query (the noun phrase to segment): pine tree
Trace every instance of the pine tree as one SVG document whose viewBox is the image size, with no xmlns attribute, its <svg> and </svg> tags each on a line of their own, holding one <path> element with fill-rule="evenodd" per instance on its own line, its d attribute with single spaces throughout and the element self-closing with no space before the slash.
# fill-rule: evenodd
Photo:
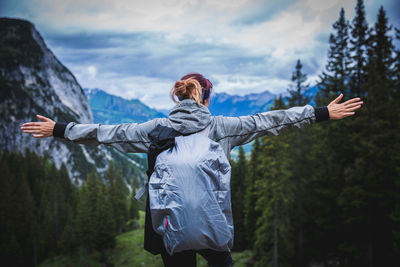
<svg viewBox="0 0 400 267">
<path fill-rule="evenodd" d="M 10 199 L 12 199 L 13 191 L 12 185 L 12 181 L 15 180 L 13 173 L 9 166 L 5 156 L 0 154 L 0 168 L 2 171 L 2 175 L 0 175 L 0 219 L 1 217 L 0 224 L 0 240 L 5 240 L 9 238 L 8 234 L 10 233 L 10 228 L 12 224 L 9 214 L 11 213 L 12 209 L 12 203 L 10 203 Z"/>
<path fill-rule="evenodd" d="M 50 184 L 51 200 L 50 199 L 51 207 L 50 205 L 51 213 L 51 218 L 50 216 L 51 224 L 51 229 L 53 240 L 51 245 L 58 249 L 58 243 L 60 239 L 65 221 L 65 200 L 64 193 L 61 182 L 61 178 L 54 165 L 53 164 L 51 173 L 52 179 L 52 183 Z"/>
<path fill-rule="evenodd" d="M 286 109 L 287 108 L 284 102 L 281 94 L 280 93 L 279 97 L 274 99 L 274 103 L 272 108 L 271 109 L 271 110 L 275 110 Z"/>
<path fill-rule="evenodd" d="M 248 175 L 247 170 L 247 162 L 244 150 L 241 145 L 239 148 L 239 157 L 237 162 L 233 166 L 231 180 L 231 191 L 232 209 L 234 225 L 234 236 L 235 240 L 234 245 L 234 250 L 239 251 L 243 251 L 246 247 L 246 243 L 245 218 L 244 201 L 246 190 L 246 176 Z"/>
<path fill-rule="evenodd" d="M 318 105 L 323 105 L 327 104 L 327 100 L 337 96 L 339 92 L 343 92 L 346 97 L 349 92 L 348 82 L 350 74 L 349 63 L 350 65 L 350 51 L 348 45 L 348 41 L 349 37 L 348 32 L 350 26 L 345 17 L 345 12 L 343 7 L 340 12 L 338 20 L 333 25 L 336 34 L 330 34 L 329 43 L 330 45 L 328 55 L 328 61 L 325 69 L 320 76 L 320 80 L 318 83 L 319 92 L 317 94 L 316 101 Z"/>
<path fill-rule="evenodd" d="M 396 70 L 395 79 L 396 81 L 395 86 L 394 97 L 396 101 L 400 101 L 400 50 L 399 48 L 396 52 Z M 397 42 L 400 42 L 400 29 L 396 28 L 395 29 L 395 30 Z"/>
<path fill-rule="evenodd" d="M 11 201 L 13 197 L 13 187 L 12 185 L 16 178 L 15 177 L 12 169 L 9 163 L 9 157 L 8 159 L 4 153 L 0 157 L 0 168 L 2 171 L 2 175 L 0 175 L 0 254 L 2 259 L 6 262 L 16 262 L 17 265 L 22 265 L 22 262 L 17 262 L 17 260 L 22 260 L 22 252 L 18 242 L 13 231 L 13 219 L 11 215 L 14 209 L 13 207 L 14 203 Z"/>
<path fill-rule="evenodd" d="M 18 184 L 14 192 L 13 203 L 13 212 L 9 215 L 13 216 L 13 222 L 12 231 L 15 235 L 23 255 L 25 256 L 23 260 L 25 265 L 27 265 L 33 261 L 32 254 L 32 236 L 33 228 L 31 222 L 34 221 L 34 210 L 35 204 L 30 189 L 26 180 L 26 175 L 23 170 L 25 168 L 21 168 L 17 173 L 18 174 L 14 177 L 18 180 Z"/>
<path fill-rule="evenodd" d="M 352 62 L 351 71 L 351 95 L 346 96 L 349 98 L 356 97 L 364 97 L 366 92 L 363 86 L 364 86 L 366 77 L 365 70 L 367 54 L 367 45 L 368 37 L 369 33 L 368 24 L 366 20 L 365 9 L 363 0 L 357 0 L 357 2 L 355 10 L 356 14 L 352 22 L 351 39 L 350 41 L 351 45 L 350 49 L 351 53 Z"/>
<path fill-rule="evenodd" d="M 90 228 L 88 215 L 89 211 L 88 186 L 84 183 L 79 190 L 77 203 L 76 220 L 76 229 L 75 227 L 76 232 L 77 240 L 81 246 L 87 250 L 90 248 L 91 242 L 92 229 Z"/>
<path fill-rule="evenodd" d="M 393 120 L 397 117 L 392 115 L 394 110 L 398 110 L 398 102 L 396 103 L 393 98 L 394 92 L 394 83 L 393 79 L 395 71 L 393 65 L 395 60 L 392 56 L 394 51 L 394 47 L 390 35 L 391 27 L 388 26 L 388 20 L 385 11 L 382 6 L 379 10 L 378 17 L 371 38 L 371 45 L 368 51 L 367 76 L 367 83 L 368 97 L 366 103 L 369 107 L 366 109 L 369 122 L 368 136 L 369 144 L 366 150 L 366 166 L 367 172 L 365 177 L 371 187 L 366 189 L 373 195 L 370 199 L 370 227 L 369 231 L 377 232 L 377 236 L 371 236 L 369 242 L 376 244 L 369 254 L 375 256 L 369 261 L 376 265 L 387 262 L 388 267 L 393 256 L 393 245 L 390 227 L 393 223 L 387 218 L 394 208 L 390 203 L 394 203 L 399 199 L 400 195 L 395 189 L 395 184 L 398 177 L 393 167 L 399 165 L 399 162 L 394 161 L 398 152 L 391 143 L 399 133 L 397 129 L 393 129 L 397 122 Z"/>
<path fill-rule="evenodd" d="M 305 192 L 305 185 L 311 174 L 311 170 L 308 166 L 310 161 L 310 148 L 313 143 L 312 134 L 312 129 L 306 127 L 287 133 L 287 142 L 290 144 L 288 148 L 289 152 L 287 160 L 291 161 L 290 170 L 292 170 L 292 175 L 291 179 L 295 182 L 296 193 L 295 200 L 296 198 L 295 221 L 293 223 L 297 235 L 296 248 L 296 265 L 301 266 L 305 264 L 304 250 L 306 241 L 305 239 L 304 226 L 307 219 L 304 206 L 306 193 Z M 302 66 L 299 59 L 296 65 L 295 73 L 293 73 L 292 80 L 295 84 L 296 90 L 292 90 L 288 89 L 290 95 L 288 98 L 289 106 L 301 106 L 305 105 L 309 102 L 310 98 L 303 95 L 309 86 L 304 84 L 307 79 L 307 75 L 302 72 Z"/>
<path fill-rule="evenodd" d="M 256 206 L 256 210 L 260 215 L 257 219 L 257 228 L 255 238 L 255 247 L 257 263 L 256 266 L 269 266 L 288 265 L 294 251 L 292 236 L 291 214 L 293 213 L 294 195 L 294 184 L 291 180 L 288 156 L 288 146 L 285 135 L 276 137 L 267 137 L 263 138 L 262 152 L 261 157 L 262 161 L 261 166 L 263 173 L 263 179 L 257 180 L 255 186 L 257 199 Z"/>
<path fill-rule="evenodd" d="M 53 248 L 52 243 L 53 234 L 52 229 L 52 222 L 51 218 L 52 214 L 51 209 L 51 196 L 52 194 L 50 186 L 51 184 L 50 178 L 52 180 L 51 173 L 47 171 L 47 167 L 44 168 L 44 173 L 42 186 L 42 190 L 40 193 L 39 199 L 40 205 L 39 203 L 40 208 L 37 216 L 40 232 L 38 235 L 43 245 L 40 250 L 40 255 L 45 255 L 47 250 L 48 251 Z M 46 166 L 47 162 L 44 162 L 44 166 Z"/>
<path fill-rule="evenodd" d="M 24 259 L 24 257 L 25 253 L 17 239 L 14 233 L 13 232 L 9 243 L 5 248 L 5 254 L 10 257 L 8 257 L 8 263 L 13 263 L 15 267 L 16 266 L 26 266 L 27 264 L 26 259 Z"/>
<path fill-rule="evenodd" d="M 287 134 L 274 137 L 263 137 L 259 155 L 261 161 L 259 166 L 261 174 L 263 173 L 262 179 L 256 180 L 254 188 L 256 199 L 255 210 L 260 214 L 257 217 L 257 225 L 255 237 L 256 266 L 271 266 L 275 267 L 281 265 L 285 266 L 289 264 L 294 254 L 293 237 L 291 220 L 294 204 L 294 187 L 295 183 L 291 180 L 290 169 L 290 160 L 288 156 L 288 149 L 289 147 Z M 274 106 L 270 109 L 274 110 L 286 108 L 281 96 L 274 100 Z"/>
<path fill-rule="evenodd" d="M 122 233 L 124 229 L 125 223 L 127 219 L 126 209 L 127 211 L 126 202 L 126 195 L 127 189 L 125 185 L 123 177 L 121 172 L 115 170 L 113 164 L 110 164 L 109 170 L 107 172 L 106 177 L 107 175 L 110 191 L 110 197 L 113 208 L 116 230 L 117 233 Z"/>
<path fill-rule="evenodd" d="M 132 194 L 127 197 L 128 205 L 128 221 L 131 221 L 130 226 L 133 229 L 135 229 L 135 227 L 139 227 L 135 223 L 139 218 L 139 203 L 134 198 L 135 191 L 138 186 L 137 179 L 133 178 L 135 179 L 132 179 L 131 190 L 132 188 Z"/>
<path fill-rule="evenodd" d="M 394 241 L 393 244 L 395 253 L 400 254 L 400 197 L 396 194 L 398 199 L 396 204 L 390 217 L 394 223 L 393 232 Z M 393 99 L 396 103 L 400 103 L 400 48 L 396 52 L 396 74 L 395 87 Z M 396 110 L 392 113 L 394 117 L 395 122 L 394 127 L 395 131 L 400 132 L 400 106 L 397 104 Z M 400 153 L 396 153 L 394 157 L 394 162 L 397 162 L 397 167 L 394 168 L 397 174 L 396 176 L 400 178 Z M 394 143 L 394 151 L 400 151 L 400 135 L 397 133 Z M 396 38 L 399 43 L 400 39 L 400 30 L 396 28 L 395 30 L 396 34 Z M 400 193 L 400 183 L 396 183 L 396 191 Z"/>
<path fill-rule="evenodd" d="M 255 205 L 257 200 L 256 193 L 256 182 L 261 179 L 262 179 L 263 175 L 261 171 L 261 160 L 260 156 L 261 152 L 261 148 L 260 139 L 255 139 L 253 147 L 251 154 L 251 158 L 248 165 L 248 175 L 246 175 L 246 191 L 244 200 L 245 202 L 245 218 L 244 223 L 246 231 L 247 242 L 249 249 L 254 247 L 255 238 L 256 224 L 259 213 L 255 209 Z"/>
<path fill-rule="evenodd" d="M 290 93 L 289 101 L 289 105 L 292 106 L 302 106 L 306 104 L 310 101 L 310 97 L 305 97 L 304 92 L 308 90 L 309 86 L 309 84 L 304 84 L 307 80 L 307 74 L 303 73 L 302 70 L 303 65 L 301 63 L 300 59 L 298 59 L 291 79 L 294 84 L 292 85 L 288 88 L 288 92 Z"/>
<path fill-rule="evenodd" d="M 111 201 L 111 197 L 110 190 L 107 190 L 106 186 L 102 183 L 100 190 L 98 191 L 97 204 L 97 212 L 98 226 L 95 239 L 95 246 L 99 251 L 103 251 L 107 248 L 112 248 L 115 244 L 115 239 L 114 237 L 116 233 L 115 230 L 116 229 L 115 224 L 113 209 Z"/>
<path fill-rule="evenodd" d="M 101 190 L 101 182 L 94 169 L 88 174 L 86 184 L 82 185 L 80 189 L 78 202 L 77 213 L 77 235 L 80 242 L 84 248 L 87 253 L 94 250 L 97 243 L 96 239 L 100 230 L 101 218 L 99 218 L 98 206 L 99 200 L 98 202 L 99 193 Z"/>
<path fill-rule="evenodd" d="M 73 228 L 70 224 L 67 224 L 64 228 L 61 236 L 58 245 L 63 253 L 64 254 L 68 256 L 75 250 L 75 248 L 78 244 L 76 243 L 75 234 Z"/>
</svg>

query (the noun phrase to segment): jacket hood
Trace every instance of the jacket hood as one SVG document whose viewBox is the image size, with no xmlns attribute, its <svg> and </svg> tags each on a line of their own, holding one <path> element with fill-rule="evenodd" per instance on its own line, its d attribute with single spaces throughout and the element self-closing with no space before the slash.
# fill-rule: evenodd
<svg viewBox="0 0 400 267">
<path fill-rule="evenodd" d="M 201 104 L 199 108 L 196 103 L 194 99 L 184 99 L 174 107 L 172 109 L 168 116 L 168 117 L 172 124 L 172 127 L 177 131 L 183 134 L 190 134 L 202 130 L 208 126 L 211 120 L 211 114 L 206 106 Z"/>
</svg>

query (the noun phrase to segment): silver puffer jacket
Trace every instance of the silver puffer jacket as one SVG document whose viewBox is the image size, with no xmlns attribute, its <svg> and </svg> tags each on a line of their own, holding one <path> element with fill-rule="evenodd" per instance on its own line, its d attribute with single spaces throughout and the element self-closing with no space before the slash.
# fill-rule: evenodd
<svg viewBox="0 0 400 267">
<path fill-rule="evenodd" d="M 236 117 L 212 116 L 206 106 L 202 105 L 199 108 L 193 99 L 185 99 L 175 106 L 171 111 L 168 118 L 157 118 L 144 123 L 130 123 L 115 125 L 87 124 L 79 124 L 72 122 L 68 123 L 65 128 L 60 131 L 61 126 L 56 124 L 57 132 L 62 132 L 64 136 L 59 136 L 76 143 L 97 145 L 101 144 L 110 145 L 121 151 L 133 153 L 137 152 L 142 153 L 146 153 L 150 144 L 148 135 L 158 124 L 170 127 L 183 134 L 190 134 L 203 130 L 210 124 L 209 138 L 219 143 L 223 149 L 227 158 L 230 159 L 230 151 L 236 146 L 245 144 L 259 137 L 266 135 L 277 135 L 284 130 L 295 127 L 299 128 L 312 123 L 329 119 L 327 107 L 315 108 L 310 105 L 295 107 L 285 110 L 277 110 L 260 113 L 253 115 Z"/>
</svg>

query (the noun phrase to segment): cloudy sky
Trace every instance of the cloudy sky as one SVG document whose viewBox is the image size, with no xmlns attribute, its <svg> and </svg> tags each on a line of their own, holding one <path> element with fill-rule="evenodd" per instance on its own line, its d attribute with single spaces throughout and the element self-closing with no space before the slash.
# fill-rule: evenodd
<svg viewBox="0 0 400 267">
<path fill-rule="evenodd" d="M 356 0 L 332 0 L 328 1 L 314 0 L 251 0 L 148 0 L 144 1 L 130 0 L 0 0 L 0 16 L 22 18 L 32 21 L 49 47 L 68 69 L 73 72 L 81 86 L 87 88 L 99 88 L 113 94 L 128 98 L 138 98 L 151 107 L 162 108 L 170 108 L 174 104 L 169 98 L 169 91 L 175 81 L 188 72 L 200 72 L 212 81 L 216 92 L 224 92 L 240 95 L 268 90 L 274 93 L 286 92 L 297 58 L 302 61 L 310 83 L 314 84 L 325 65 L 328 46 L 328 38 L 332 30 L 332 25 L 337 19 L 341 6 L 345 9 L 347 18 L 352 21 Z M 369 25 L 375 23 L 378 10 L 381 4 L 387 10 L 390 23 L 400 28 L 400 0 L 364 0 Z"/>
</svg>

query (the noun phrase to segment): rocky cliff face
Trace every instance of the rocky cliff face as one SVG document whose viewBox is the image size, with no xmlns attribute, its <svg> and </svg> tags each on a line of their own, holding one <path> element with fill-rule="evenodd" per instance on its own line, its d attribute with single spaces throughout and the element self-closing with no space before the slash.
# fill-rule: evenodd
<svg viewBox="0 0 400 267">
<path fill-rule="evenodd" d="M 1 121 L 0 126 L 0 150 L 24 152 L 27 148 L 41 155 L 47 155 L 59 168 L 63 162 L 67 167 L 72 178 L 83 178 L 94 167 L 100 172 L 106 171 L 110 160 L 116 157 L 120 159 L 126 157 L 121 154 L 103 147 L 92 147 L 77 145 L 55 138 L 36 139 L 20 131 L 21 124 L 28 121 L 37 121 L 36 114 L 40 114 L 56 121 L 66 122 L 73 121 L 81 123 L 93 123 L 93 116 L 89 104 L 81 87 L 73 75 L 55 56 L 48 48 L 34 25 L 27 21 L 7 18 L 0 18 L 0 114 Z M 136 171 L 129 172 L 143 172 L 140 167 L 135 166 Z M 126 161 L 133 160 L 127 157 Z"/>
</svg>

